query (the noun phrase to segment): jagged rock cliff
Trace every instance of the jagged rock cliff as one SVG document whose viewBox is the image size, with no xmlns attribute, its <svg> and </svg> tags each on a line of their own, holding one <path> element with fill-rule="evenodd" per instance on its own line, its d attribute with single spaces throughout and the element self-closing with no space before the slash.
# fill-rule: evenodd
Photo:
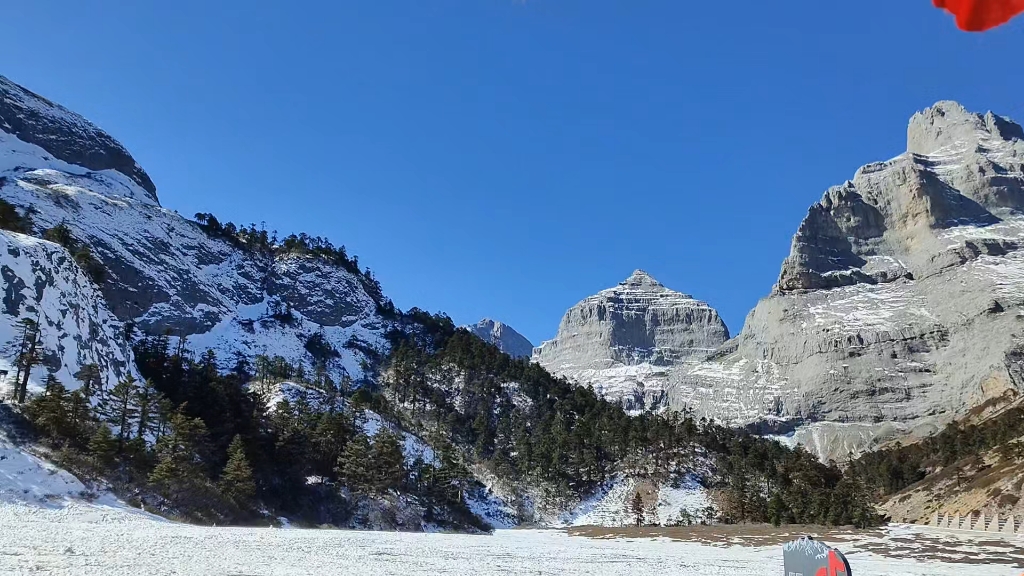
<svg viewBox="0 0 1024 576">
<path fill-rule="evenodd" d="M 124 327 L 108 310 L 104 301 L 93 284 L 63 247 L 46 241 L 16 233 L 0 231 L 0 276 L 3 280 L 3 298 L 0 316 L 0 369 L 8 372 L 7 378 L 0 378 L 0 397 L 7 397 L 13 388 L 16 369 L 13 362 L 19 351 L 21 340 L 17 323 L 22 319 L 29 319 L 39 323 L 40 349 L 44 351 L 42 361 L 32 370 L 32 382 L 37 384 L 43 381 L 47 373 L 54 373 L 62 382 L 75 383 L 75 374 L 86 364 L 99 365 L 107 386 L 113 386 L 117 379 L 135 371 L 131 349 L 125 340 Z"/>
<path fill-rule="evenodd" d="M 1019 125 L 992 114 L 973 114 L 954 102 L 941 102 L 910 119 L 907 152 L 891 160 L 864 166 L 850 181 L 828 190 L 800 225 L 774 290 L 749 315 L 742 332 L 718 351 L 710 361 L 671 373 L 668 395 L 673 406 L 686 406 L 736 424 L 779 419 L 801 422 L 822 421 L 837 425 L 814 427 L 821 454 L 838 457 L 914 427 L 923 432 L 973 406 L 1024 385 L 1024 365 L 1020 360 L 1024 294 L 1024 215 L 1024 133 Z"/>
<path fill-rule="evenodd" d="M 514 358 L 529 358 L 533 351 L 533 344 L 526 338 L 504 323 L 488 319 L 483 319 L 475 325 L 467 326 L 468 330 L 484 341 L 495 345 L 501 350 Z"/>
<path fill-rule="evenodd" d="M 106 278 L 83 306 L 104 306 L 120 323 L 130 323 L 143 332 L 185 338 L 192 350 L 214 349 L 223 363 L 232 362 L 238 353 L 250 360 L 259 354 L 284 356 L 292 364 L 314 365 L 306 345 L 311 335 L 320 333 L 333 350 L 327 369 L 337 383 L 348 377 L 357 381 L 384 342 L 385 322 L 377 312 L 380 297 L 363 277 L 323 258 L 300 254 L 272 254 L 250 251 L 204 232 L 197 223 L 161 206 L 150 178 L 119 143 L 85 119 L 0 77 L 0 198 L 31 214 L 35 233 L 63 223 L 106 269 Z M 100 364 L 113 366 L 129 360 L 120 352 Z M 67 294 L 67 300 L 79 300 L 86 293 Z M 4 312 L 13 318 L 12 308 Z"/>
<path fill-rule="evenodd" d="M 716 311 L 705 303 L 669 289 L 639 269 L 619 285 L 587 298 L 571 308 L 563 318 L 555 338 L 535 349 L 533 359 L 553 373 L 567 377 L 583 385 L 591 385 L 607 398 L 622 401 L 630 409 L 657 409 L 663 407 L 665 378 L 671 367 L 704 359 L 729 337 L 728 330 Z"/>
</svg>

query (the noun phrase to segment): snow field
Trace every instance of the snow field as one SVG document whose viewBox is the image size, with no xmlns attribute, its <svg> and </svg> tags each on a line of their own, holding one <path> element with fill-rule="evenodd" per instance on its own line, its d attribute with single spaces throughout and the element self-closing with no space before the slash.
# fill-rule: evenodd
<svg viewBox="0 0 1024 576">
<path fill-rule="evenodd" d="M 0 505 L 0 573 L 13 575 L 36 574 L 79 576 L 169 575 L 304 576 L 311 574 L 367 575 L 448 574 L 501 575 L 516 574 L 564 576 L 646 574 L 777 576 L 783 572 L 781 546 L 762 547 L 712 546 L 661 539 L 594 539 L 571 537 L 560 531 L 522 530 L 499 531 L 493 536 L 442 534 L 253 528 L 206 528 L 171 523 L 119 521 L 117 515 L 98 522 L 79 516 L 48 520 L 55 511 L 37 507 L 32 514 L 25 506 Z M 1016 576 L 1021 571 L 1015 567 L 950 564 L 885 558 L 871 553 L 852 551 L 848 556 L 857 576 Z"/>
</svg>

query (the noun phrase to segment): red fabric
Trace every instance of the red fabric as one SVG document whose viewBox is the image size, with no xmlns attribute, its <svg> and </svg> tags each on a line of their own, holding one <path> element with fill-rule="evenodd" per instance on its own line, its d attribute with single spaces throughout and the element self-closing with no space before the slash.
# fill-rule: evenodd
<svg viewBox="0 0 1024 576">
<path fill-rule="evenodd" d="M 933 0 L 934 5 L 939 8 L 945 9 L 956 16 L 957 25 L 961 30 L 976 32 L 988 30 L 1006 23 L 1011 19 L 1024 11 L 1024 0 Z"/>
</svg>

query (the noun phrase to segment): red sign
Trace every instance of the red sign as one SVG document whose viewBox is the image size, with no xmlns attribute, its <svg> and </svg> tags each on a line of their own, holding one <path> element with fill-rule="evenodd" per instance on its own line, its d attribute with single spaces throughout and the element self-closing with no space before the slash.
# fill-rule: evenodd
<svg viewBox="0 0 1024 576">
<path fill-rule="evenodd" d="M 819 568 L 815 576 L 851 576 L 847 571 L 846 563 L 840 559 L 835 550 L 830 550 L 827 559 L 827 566 Z"/>
</svg>

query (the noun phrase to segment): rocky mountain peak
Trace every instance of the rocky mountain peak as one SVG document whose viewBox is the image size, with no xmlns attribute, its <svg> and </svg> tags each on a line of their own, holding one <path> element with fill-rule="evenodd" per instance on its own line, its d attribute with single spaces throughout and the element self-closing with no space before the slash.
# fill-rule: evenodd
<svg viewBox="0 0 1024 576">
<path fill-rule="evenodd" d="M 814 447 L 820 455 L 842 459 L 874 443 L 907 433 L 922 433 L 981 404 L 999 402 L 1024 390 L 1021 320 L 1024 312 L 1024 147 L 1020 126 L 996 114 L 974 114 L 953 102 L 941 102 L 911 117 L 908 130 L 908 152 L 887 161 L 866 164 L 847 182 L 831 188 L 808 211 L 794 237 L 775 290 L 748 315 L 742 333 L 708 360 L 673 373 L 667 388 L 669 403 L 734 423 L 790 419 L 807 424 L 793 437 Z"/>
<path fill-rule="evenodd" d="M 794 237 L 791 253 L 784 263 L 777 286 L 780 291 L 832 288 L 863 283 L 877 284 L 932 275 L 946 266 L 958 264 L 992 251 L 1003 252 L 1016 249 L 1013 241 L 979 244 L 972 241 L 950 245 L 944 231 L 961 226 L 991 226 L 1012 212 L 1024 209 L 1024 133 L 1018 124 L 992 113 L 974 114 L 955 102 L 941 102 L 911 117 L 908 130 L 908 152 L 888 161 L 869 164 L 858 170 L 852 180 L 827 190 L 820 202 L 812 205 Z"/>
<path fill-rule="evenodd" d="M 624 281 L 583 300 L 568 310 L 562 320 L 555 338 L 535 349 L 533 359 L 553 373 L 564 376 L 583 384 L 590 384 L 607 397 L 623 401 L 632 408 L 657 407 L 662 400 L 659 379 L 666 367 L 704 358 L 729 338 L 729 332 L 717 312 L 706 303 L 666 287 L 642 270 L 637 270 Z"/>
<path fill-rule="evenodd" d="M 0 130 L 17 138 L 23 142 L 40 147 L 58 160 L 93 171 L 113 170 L 126 176 L 143 189 L 148 201 L 158 203 L 155 185 L 146 172 L 120 143 L 107 133 L 81 116 L 19 85 L 0 75 Z"/>
<path fill-rule="evenodd" d="M 467 329 L 481 339 L 496 346 L 504 352 L 515 358 L 529 358 L 533 352 L 533 344 L 527 339 L 509 326 L 501 322 L 486 318 L 473 325 L 467 327 Z"/>
<path fill-rule="evenodd" d="M 1024 141 L 1024 131 L 1021 126 L 1008 119 L 989 112 L 983 115 L 971 112 L 955 101 L 940 101 L 931 107 L 917 113 L 911 118 L 908 128 L 908 152 L 913 154 L 930 155 L 948 147 L 974 147 L 987 140 L 1010 141 L 1015 139 Z"/>
</svg>

